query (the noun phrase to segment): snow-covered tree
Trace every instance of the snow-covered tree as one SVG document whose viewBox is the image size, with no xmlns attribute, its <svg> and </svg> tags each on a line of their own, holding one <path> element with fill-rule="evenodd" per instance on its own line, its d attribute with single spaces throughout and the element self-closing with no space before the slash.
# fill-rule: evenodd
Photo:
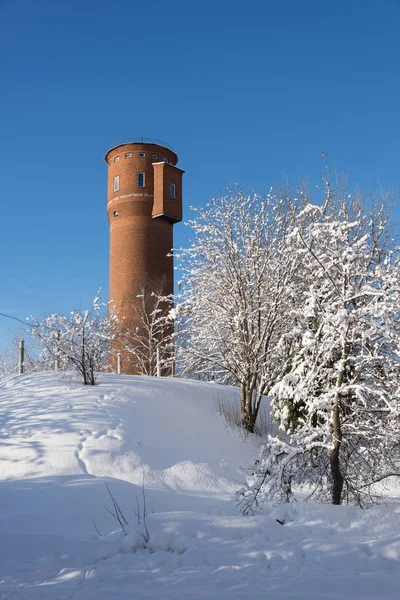
<svg viewBox="0 0 400 600">
<path fill-rule="evenodd" d="M 138 373 L 152 376 L 157 375 L 157 360 L 162 374 L 171 373 L 173 368 L 173 359 L 172 338 L 173 324 L 168 314 L 173 304 L 173 296 L 163 296 L 160 291 L 148 292 L 144 290 L 130 306 L 130 317 L 136 324 L 135 330 L 123 327 L 123 321 L 121 325 L 121 332 L 118 336 L 118 344 L 127 353 L 130 366 Z"/>
<path fill-rule="evenodd" d="M 117 318 L 113 315 L 107 315 L 104 311 L 106 305 L 101 302 L 101 298 L 99 296 L 94 299 L 92 308 L 79 311 L 73 311 L 68 315 L 62 315 L 54 314 L 45 318 L 41 321 L 31 319 L 32 329 L 32 335 L 37 341 L 41 349 L 41 359 L 48 363 L 57 364 L 59 369 L 74 369 L 82 376 L 84 384 L 96 385 L 96 371 L 105 370 L 107 363 L 107 358 L 110 348 L 110 344 L 116 332 Z"/>
<path fill-rule="evenodd" d="M 282 368 L 282 353 L 277 346 L 283 327 L 287 327 L 288 310 L 293 300 L 293 284 L 301 257 L 287 253 L 285 238 L 288 226 L 292 222 L 296 202 L 288 200 L 284 195 L 278 196 L 271 193 L 264 197 L 236 189 L 222 197 L 213 199 L 205 208 L 194 209 L 198 216 L 189 223 L 195 235 L 189 248 L 175 251 L 178 267 L 183 273 L 180 296 L 173 314 L 178 322 L 177 347 L 178 363 L 183 372 L 199 376 L 206 374 L 218 381 L 239 385 L 241 392 L 241 412 L 243 425 L 250 431 L 254 431 L 261 400 L 275 382 Z"/>
<path fill-rule="evenodd" d="M 399 254 L 390 238 L 385 202 L 367 208 L 360 196 L 338 199 L 332 195 L 328 185 L 326 201 L 323 206 L 308 204 L 298 215 L 296 225 L 287 239 L 288 253 L 297 252 L 302 258 L 297 297 L 299 301 L 292 308 L 291 321 L 295 325 L 283 335 L 280 342 L 286 356 L 286 365 L 281 376 L 270 391 L 273 415 L 280 425 L 282 436 L 269 439 L 256 465 L 252 485 L 242 493 L 241 500 L 244 512 L 252 510 L 261 499 L 290 499 L 294 487 L 302 487 L 317 498 L 337 504 L 344 502 L 365 506 L 374 499 L 374 484 L 399 470 L 400 363 L 399 340 L 400 288 Z"/>
</svg>

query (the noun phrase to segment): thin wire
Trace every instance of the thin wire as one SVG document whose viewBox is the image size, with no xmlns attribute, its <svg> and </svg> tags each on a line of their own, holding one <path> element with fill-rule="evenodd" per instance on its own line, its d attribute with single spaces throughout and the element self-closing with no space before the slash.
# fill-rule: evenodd
<svg viewBox="0 0 400 600">
<path fill-rule="evenodd" d="M 0 313 L 0 317 L 1 316 L 15 320 L 23 324 L 31 327 L 38 327 L 38 325 L 34 325 L 28 322 L 22 320 L 16 317 L 2 313 Z"/>
<path fill-rule="evenodd" d="M 51 327 L 41 324 L 43 325 L 37 324 L 37 325 L 30 323 L 26 321 L 22 321 L 22 320 L 16 317 L 2 313 L 0 313 L 0 316 L 7 318 L 12 319 L 24 325 L 24 326 L 28 326 L 32 328 L 40 328 L 42 327 L 48 329 L 52 331 L 57 331 Z"/>
</svg>

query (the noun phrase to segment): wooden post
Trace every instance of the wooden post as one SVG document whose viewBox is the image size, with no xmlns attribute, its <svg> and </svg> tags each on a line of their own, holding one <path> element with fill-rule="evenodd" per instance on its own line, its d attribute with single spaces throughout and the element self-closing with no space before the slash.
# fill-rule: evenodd
<svg viewBox="0 0 400 600">
<path fill-rule="evenodd" d="M 23 374 L 24 372 L 24 340 L 21 340 L 19 343 L 19 359 L 18 372 L 19 374 Z"/>
<path fill-rule="evenodd" d="M 175 377 L 175 359 L 173 355 L 171 363 L 171 376 L 174 377 Z"/>
<path fill-rule="evenodd" d="M 60 332 L 61 331 L 57 330 L 56 335 L 57 344 L 56 349 L 56 357 L 54 366 L 54 370 L 57 371 L 58 371 L 60 367 L 59 354 L 58 355 L 59 349 Z"/>
<path fill-rule="evenodd" d="M 117 355 L 117 374 L 122 374 L 122 355 L 123 354 L 119 353 Z"/>
<path fill-rule="evenodd" d="M 160 352 L 160 348 L 161 347 L 157 346 L 156 351 L 157 369 L 157 377 L 161 377 L 161 365 Z"/>
</svg>

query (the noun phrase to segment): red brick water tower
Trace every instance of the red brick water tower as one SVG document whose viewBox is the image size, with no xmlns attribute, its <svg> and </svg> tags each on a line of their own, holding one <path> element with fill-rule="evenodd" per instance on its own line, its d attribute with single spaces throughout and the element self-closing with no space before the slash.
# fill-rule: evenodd
<svg viewBox="0 0 400 600">
<path fill-rule="evenodd" d="M 107 210 L 110 227 L 110 271 L 109 294 L 111 305 L 117 312 L 124 327 L 133 331 L 137 326 L 132 307 L 138 296 L 145 290 L 149 293 L 153 291 L 167 295 L 173 293 L 173 259 L 169 255 L 173 245 L 173 225 L 182 220 L 182 176 L 184 171 L 177 167 L 178 156 L 168 145 L 160 141 L 147 138 L 140 138 L 133 141 L 115 146 L 106 153 L 105 160 L 108 165 L 108 181 Z M 121 351 L 125 373 L 134 373 L 129 358 L 118 345 L 118 339 L 115 344 L 115 350 Z"/>
</svg>

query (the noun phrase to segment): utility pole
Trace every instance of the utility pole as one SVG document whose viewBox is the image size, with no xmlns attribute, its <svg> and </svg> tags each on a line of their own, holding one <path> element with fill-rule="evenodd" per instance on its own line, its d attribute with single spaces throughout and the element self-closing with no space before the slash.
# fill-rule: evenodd
<svg viewBox="0 0 400 600">
<path fill-rule="evenodd" d="M 117 355 L 117 374 L 122 374 L 122 355 L 123 354 L 119 353 Z"/>
</svg>

